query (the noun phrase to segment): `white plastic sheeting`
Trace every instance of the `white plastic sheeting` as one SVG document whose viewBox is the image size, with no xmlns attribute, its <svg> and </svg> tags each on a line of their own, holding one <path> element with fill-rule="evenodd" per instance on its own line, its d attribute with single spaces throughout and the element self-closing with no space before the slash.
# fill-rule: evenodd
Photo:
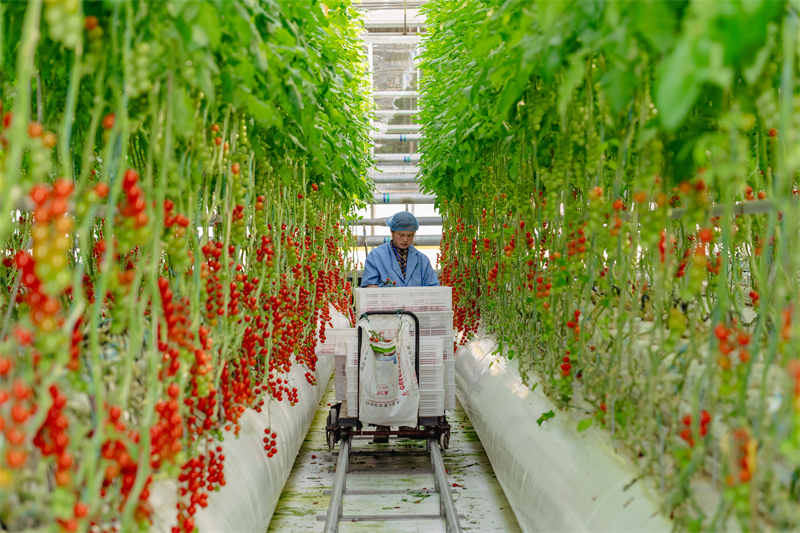
<svg viewBox="0 0 800 533">
<path fill-rule="evenodd" d="M 287 376 L 291 387 L 297 387 L 299 401 L 294 407 L 287 401 L 273 401 L 265 405 L 260 414 L 249 408 L 241 417 L 241 431 L 237 440 L 231 432 L 226 432 L 223 444 L 225 486 L 209 495 L 207 509 L 200 508 L 195 516 L 195 523 L 201 533 L 243 532 L 264 533 L 267 529 L 284 485 L 307 433 L 333 370 L 334 362 L 332 357 L 320 357 L 316 367 L 317 386 L 310 385 L 305 378 L 306 367 L 294 364 Z M 169 533 L 176 521 L 176 483 L 171 480 L 154 482 L 151 492 L 150 502 L 154 510 L 151 533 Z M 268 459 L 263 442 L 264 430 L 267 426 L 276 433 L 277 454 Z"/>
<path fill-rule="evenodd" d="M 654 490 L 643 480 L 636 481 L 638 474 L 631 461 L 615 452 L 607 432 L 593 426 L 579 434 L 576 428 L 579 419 L 561 410 L 537 388 L 533 391 L 522 382 L 516 361 L 491 354 L 498 346 L 492 338 L 480 338 L 459 349 L 456 355 L 456 381 L 457 395 L 469 417 L 492 464 L 493 468 L 524 532 L 553 531 L 672 531 L 672 522 L 659 512 L 659 503 Z M 537 425 L 536 421 L 542 414 L 554 410 L 555 417 Z M 531 386 L 537 380 L 531 375 Z"/>
</svg>

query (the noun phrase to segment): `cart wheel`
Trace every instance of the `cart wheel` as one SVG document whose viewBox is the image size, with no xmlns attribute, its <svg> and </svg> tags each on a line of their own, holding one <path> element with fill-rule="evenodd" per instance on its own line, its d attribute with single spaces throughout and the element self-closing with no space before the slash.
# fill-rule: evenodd
<svg viewBox="0 0 800 533">
<path fill-rule="evenodd" d="M 338 410 L 332 407 L 329 412 L 327 418 L 327 426 L 330 428 L 335 428 L 338 424 Z M 329 451 L 333 451 L 334 448 L 337 441 L 336 434 L 336 429 L 326 429 L 326 435 L 329 448 Z"/>
<path fill-rule="evenodd" d="M 439 439 L 439 443 L 442 450 L 445 450 L 449 448 L 450 432 L 449 430 L 442 432 Z"/>
</svg>

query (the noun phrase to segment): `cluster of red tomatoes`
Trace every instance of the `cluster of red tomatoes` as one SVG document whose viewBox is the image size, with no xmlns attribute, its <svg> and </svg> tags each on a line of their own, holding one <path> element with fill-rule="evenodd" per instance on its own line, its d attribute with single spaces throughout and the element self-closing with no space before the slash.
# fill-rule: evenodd
<svg viewBox="0 0 800 533">
<path fill-rule="evenodd" d="M 140 228 L 144 226 L 148 223 L 148 215 L 144 212 L 146 207 L 142 192 L 137 183 L 139 179 L 139 174 L 135 170 L 129 169 L 124 174 L 122 186 L 124 194 L 124 198 L 123 203 L 119 206 L 121 215 L 133 219 L 135 227 Z"/>
<path fill-rule="evenodd" d="M 731 360 L 731 354 L 738 349 L 738 359 L 741 364 L 746 364 L 750 359 L 750 354 L 747 348 L 751 341 L 751 335 L 742 329 L 737 328 L 735 321 L 731 327 L 727 327 L 721 323 L 716 326 L 714 333 L 718 341 L 718 347 L 720 354 L 718 360 L 718 364 L 722 370 L 730 370 L 732 365 Z"/>
<path fill-rule="evenodd" d="M 177 505 L 178 514 L 177 519 L 178 526 L 172 526 L 172 533 L 192 532 L 195 526 L 193 517 L 196 513 L 198 507 L 204 508 L 208 506 L 208 495 L 217 488 L 226 485 L 223 472 L 224 455 L 220 446 L 216 446 L 216 453 L 211 447 L 214 439 L 209 439 L 209 448 L 206 454 L 201 454 L 190 459 L 182 465 L 178 480 L 180 484 L 179 494 L 181 499 Z"/>
<path fill-rule="evenodd" d="M 695 443 L 691 428 L 692 422 L 692 418 L 691 414 L 686 414 L 682 420 L 684 428 L 680 434 L 681 438 L 689 444 L 689 446 L 694 447 Z M 705 437 L 708 432 L 708 427 L 711 421 L 711 415 L 705 410 L 701 411 L 699 432 L 701 437 Z"/>
<path fill-rule="evenodd" d="M 733 438 L 738 461 L 739 473 L 739 481 L 746 484 L 749 483 L 756 468 L 756 459 L 758 444 L 756 440 L 751 437 L 750 433 L 747 429 L 739 428 L 733 432 Z M 729 474 L 726 478 L 726 482 L 729 486 L 734 485 L 736 481 L 733 475 Z"/>
<path fill-rule="evenodd" d="M 268 457 L 272 457 L 277 451 L 276 443 L 275 439 L 278 435 L 274 432 L 271 432 L 269 428 L 266 428 L 264 431 L 265 436 L 263 439 L 264 444 L 264 448 L 267 452 Z"/>
<path fill-rule="evenodd" d="M 150 476 L 138 481 L 141 461 L 148 461 L 153 473 L 172 468 L 180 472 L 176 533 L 194 531 L 197 510 L 207 506 L 209 493 L 225 484 L 224 455 L 216 443 L 223 429 L 239 435 L 241 418 L 248 407 L 260 411 L 267 400 L 299 402 L 299 392 L 285 376 L 296 361 L 306 366 L 305 380 L 315 384 L 316 323 L 330 323 L 330 305 L 350 313 L 350 284 L 344 278 L 343 230 L 337 223 L 326 228 L 325 217 L 317 216 L 316 226 L 287 228 L 286 224 L 256 239 L 250 273 L 263 272 L 264 280 L 245 271 L 244 265 L 232 259 L 238 250 L 213 240 L 201 247 L 202 262 L 197 266 L 191 253 L 179 247 L 188 245 L 189 218 L 175 211 L 175 204 L 168 199 L 163 203 L 165 249 L 171 260 L 159 272 L 154 304 L 158 316 L 148 304 L 144 317 L 152 321 L 159 358 L 158 378 L 164 394 L 154 400 L 154 420 L 149 429 L 149 454 L 142 455 L 139 449 L 142 438 L 137 426 L 142 415 L 115 405 L 103 405 L 99 414 L 104 430 L 100 442 L 100 497 L 119 495 L 119 513 L 132 499 L 137 519 L 149 521 Z M 15 297 L 27 312 L 11 331 L 20 347 L 31 351 L 35 363 L 45 354 L 69 353 L 62 363 L 77 373 L 80 369 L 86 316 L 79 316 L 64 339 L 70 350 L 61 350 L 57 329 L 65 323 L 60 298 L 72 298 L 65 258 L 74 224 L 66 209 L 73 185 L 61 179 L 50 188 L 37 185 L 30 194 L 35 204 L 32 253 L 22 250 L 3 264 L 5 268 L 17 268 L 21 287 Z M 76 531 L 88 525 L 98 530 L 114 530 L 107 511 L 81 501 L 83 487 L 73 486 L 77 466 L 66 396 L 57 384 L 49 387 L 50 397 L 46 402 L 36 401 L 34 390 L 16 377 L 8 389 L 6 377 L 13 376 L 14 359 L 1 357 L 0 366 L 0 428 L 6 443 L 1 468 L 23 469 L 30 461 L 29 435 L 43 457 L 54 457 L 56 485 L 72 490 L 76 501 L 72 515 L 57 518 L 63 531 Z M 114 235 L 115 252 L 104 299 L 103 316 L 116 327 L 129 323 L 137 295 L 137 256 L 149 218 L 137 171 L 125 172 L 117 217 L 119 232 Z M 191 297 L 176 295 L 198 266 L 204 293 L 201 326 L 193 320 Z M 226 347 L 236 355 L 223 354 L 210 337 L 213 327 L 242 327 L 241 342 Z M 183 280 L 168 275 L 177 263 L 171 256 L 181 251 L 187 266 Z M 91 255 L 96 262 L 97 275 L 107 247 L 100 232 Z M 264 445 L 268 457 L 275 456 L 277 432 L 267 429 Z M 95 276 L 84 273 L 84 296 L 93 305 Z M 38 427 L 29 427 L 40 404 L 49 410 Z M 283 256 L 278 262 L 273 242 L 279 242 Z M 107 186 L 93 196 L 108 195 Z"/>
<path fill-rule="evenodd" d="M 203 274 L 200 275 L 205 278 L 206 302 L 205 306 L 206 312 L 206 318 L 209 324 L 213 326 L 217 324 L 217 317 L 225 314 L 225 305 L 223 288 L 218 272 L 222 269 L 222 265 L 219 260 L 222 255 L 223 243 L 219 242 L 214 243 L 210 242 L 203 246 L 201 250 L 206 258 L 206 262 L 203 266 Z"/>
<path fill-rule="evenodd" d="M 562 364 L 560 365 L 560 369 L 563 377 L 570 377 L 572 367 L 569 355 L 571 352 L 567 351 L 565 356 L 563 356 L 562 360 Z"/>
<path fill-rule="evenodd" d="M 139 463 L 143 458 L 134 453 L 134 447 L 140 443 L 140 433 L 123 422 L 123 410 L 117 406 L 107 407 L 106 432 L 107 438 L 101 447 L 101 456 L 104 460 L 103 479 L 101 496 L 105 496 L 109 490 L 116 490 L 118 484 L 123 506 L 133 492 L 139 468 Z M 152 481 L 152 476 L 148 476 L 143 488 L 138 495 L 137 513 L 144 519 L 148 518 L 150 513 L 147 503 L 149 496 L 149 486 Z"/>
<path fill-rule="evenodd" d="M 472 277 L 475 273 L 474 269 L 466 270 L 458 268 L 460 264 L 458 254 L 453 253 L 453 249 L 458 247 L 458 232 L 464 229 L 464 225 L 459 221 L 454 231 L 443 231 L 437 262 L 441 268 L 439 279 L 441 285 L 452 286 L 453 329 L 464 333 L 459 342 L 464 346 L 471 336 L 477 333 L 480 323 L 480 309 L 476 303 L 481 293 L 481 287 Z M 473 238 L 471 242 L 471 255 L 473 259 L 478 259 L 477 239 Z M 488 241 L 490 246 L 492 242 L 485 238 L 484 244 Z"/>
<path fill-rule="evenodd" d="M 13 384 L 11 395 L 4 390 L 0 389 L 0 408 L 12 398 L 13 403 L 10 410 L 10 416 L 8 420 L 0 415 L 0 428 L 3 432 L 8 443 L 5 455 L 5 463 L 12 468 L 18 468 L 25 464 L 28 454 L 24 446 L 26 439 L 26 431 L 25 422 L 37 411 L 30 388 L 21 381 L 17 380 Z M 11 365 L 7 363 L 2 365 L 4 373 L 0 375 L 8 375 Z"/>
</svg>

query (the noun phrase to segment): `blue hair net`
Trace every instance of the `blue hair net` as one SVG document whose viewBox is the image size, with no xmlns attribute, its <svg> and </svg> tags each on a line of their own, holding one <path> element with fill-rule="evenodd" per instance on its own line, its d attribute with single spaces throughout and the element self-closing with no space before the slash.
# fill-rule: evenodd
<svg viewBox="0 0 800 533">
<path fill-rule="evenodd" d="M 415 216 L 409 212 L 403 211 L 390 216 L 386 219 L 386 225 L 393 231 L 417 231 L 419 228 L 419 224 Z"/>
</svg>

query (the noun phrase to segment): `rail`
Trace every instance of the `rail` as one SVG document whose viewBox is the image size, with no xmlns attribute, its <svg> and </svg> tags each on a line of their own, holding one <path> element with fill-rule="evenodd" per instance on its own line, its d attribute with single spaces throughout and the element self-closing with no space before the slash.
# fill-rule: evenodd
<svg viewBox="0 0 800 533">
<path fill-rule="evenodd" d="M 351 436 L 343 435 L 338 456 L 337 466 L 324 528 L 324 533 L 338 533 L 339 522 L 365 521 L 376 522 L 402 520 L 440 520 L 445 517 L 447 533 L 462 533 L 460 518 L 455 504 L 437 438 L 427 438 L 427 445 L 430 455 L 433 474 L 435 491 L 439 496 L 439 514 L 367 515 L 344 515 L 342 511 L 345 493 L 356 495 L 372 495 L 401 494 L 407 491 L 384 491 L 380 490 L 358 491 L 346 492 L 346 478 L 349 466 L 349 457 L 351 453 Z M 380 450 L 371 454 L 381 454 Z"/>
<path fill-rule="evenodd" d="M 342 438 L 333 487 L 324 530 L 325 533 L 337 533 L 339 520 L 342 515 L 343 498 L 346 482 L 346 476 L 349 465 L 349 460 L 351 441 L 348 435 Z"/>
</svg>

